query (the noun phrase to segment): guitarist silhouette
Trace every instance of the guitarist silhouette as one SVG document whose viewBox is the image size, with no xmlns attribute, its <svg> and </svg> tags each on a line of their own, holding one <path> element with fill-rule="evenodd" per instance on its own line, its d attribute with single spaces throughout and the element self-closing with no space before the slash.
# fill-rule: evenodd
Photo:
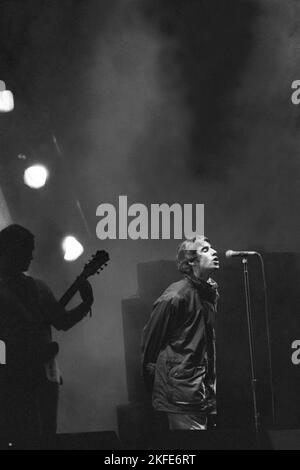
<svg viewBox="0 0 300 470">
<path fill-rule="evenodd" d="M 0 366 L 0 401 L 1 405 L 0 422 L 0 438 L 26 440 L 36 439 L 43 435 L 55 434 L 57 419 L 58 393 L 59 386 L 62 382 L 55 357 L 58 352 L 58 344 L 52 341 L 51 327 L 65 331 L 71 328 L 86 316 L 90 310 L 94 300 L 92 288 L 87 278 L 99 270 L 109 259 L 106 252 L 98 252 L 86 266 L 81 274 L 58 303 L 49 287 L 45 283 L 24 274 L 28 269 L 33 257 L 34 237 L 30 231 L 19 225 L 13 224 L 0 231 L 0 340 L 6 344 L 6 366 Z M 83 302 L 68 311 L 64 307 L 78 290 Z"/>
</svg>

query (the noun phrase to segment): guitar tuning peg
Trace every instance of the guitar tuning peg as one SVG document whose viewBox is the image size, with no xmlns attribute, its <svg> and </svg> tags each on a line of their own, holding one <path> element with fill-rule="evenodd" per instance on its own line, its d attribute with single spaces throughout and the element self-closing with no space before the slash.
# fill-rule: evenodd
<svg viewBox="0 0 300 470">
<path fill-rule="evenodd" d="M 103 265 L 107 267 L 107 263 L 106 263 Z"/>
</svg>

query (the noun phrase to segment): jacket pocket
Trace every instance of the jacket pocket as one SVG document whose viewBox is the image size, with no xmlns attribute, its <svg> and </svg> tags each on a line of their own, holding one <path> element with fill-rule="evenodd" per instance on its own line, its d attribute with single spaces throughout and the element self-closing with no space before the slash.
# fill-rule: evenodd
<svg viewBox="0 0 300 470">
<path fill-rule="evenodd" d="M 170 402 L 187 406 L 192 405 L 202 405 L 208 397 L 208 391 L 205 384 L 206 368 L 205 366 L 193 367 L 182 366 L 177 364 L 170 368 L 168 375 L 167 388 L 168 386 L 168 397 Z"/>
</svg>

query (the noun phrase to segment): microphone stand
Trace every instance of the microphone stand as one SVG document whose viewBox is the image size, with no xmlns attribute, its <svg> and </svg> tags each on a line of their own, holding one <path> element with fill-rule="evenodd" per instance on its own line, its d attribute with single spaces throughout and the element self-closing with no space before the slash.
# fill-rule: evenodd
<svg viewBox="0 0 300 470">
<path fill-rule="evenodd" d="M 259 414 L 257 404 L 257 397 L 256 393 L 257 389 L 257 380 L 255 376 L 254 358 L 253 335 L 252 314 L 251 310 L 250 291 L 249 279 L 248 264 L 247 256 L 245 255 L 242 259 L 243 266 L 244 280 L 245 291 L 246 305 L 247 321 L 248 327 L 249 351 L 250 355 L 251 379 L 251 386 L 253 403 L 254 421 L 255 426 L 256 442 L 259 449 L 259 437 L 260 425 Z"/>
</svg>

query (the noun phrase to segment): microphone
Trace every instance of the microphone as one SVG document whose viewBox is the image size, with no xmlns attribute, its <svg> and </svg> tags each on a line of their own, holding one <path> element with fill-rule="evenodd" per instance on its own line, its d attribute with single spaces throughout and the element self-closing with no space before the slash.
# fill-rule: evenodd
<svg viewBox="0 0 300 470">
<path fill-rule="evenodd" d="M 239 251 L 227 250 L 225 254 L 225 255 L 227 258 L 236 257 L 246 257 L 248 256 L 257 255 L 258 253 L 254 251 Z"/>
</svg>

